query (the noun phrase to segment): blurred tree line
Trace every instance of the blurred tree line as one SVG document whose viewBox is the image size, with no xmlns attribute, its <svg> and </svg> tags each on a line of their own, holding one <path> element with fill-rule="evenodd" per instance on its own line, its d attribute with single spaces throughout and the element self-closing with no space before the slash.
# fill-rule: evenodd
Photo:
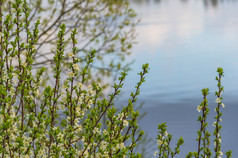
<svg viewBox="0 0 238 158">
<path fill-rule="evenodd" d="M 221 3 L 228 2 L 234 2 L 237 0 L 202 0 L 205 7 L 210 7 L 214 8 L 219 7 L 217 6 Z M 131 1 L 137 4 L 149 3 L 151 2 L 160 4 L 162 2 L 167 1 L 169 0 L 133 0 Z M 189 0 L 180 0 L 180 1 L 185 3 L 189 2 Z"/>
</svg>

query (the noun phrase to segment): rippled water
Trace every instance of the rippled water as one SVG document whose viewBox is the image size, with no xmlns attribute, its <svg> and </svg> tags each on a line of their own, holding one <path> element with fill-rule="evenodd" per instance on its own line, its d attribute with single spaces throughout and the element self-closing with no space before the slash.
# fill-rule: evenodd
<svg viewBox="0 0 238 158">
<path fill-rule="evenodd" d="M 225 0 L 221 1 L 217 0 L 178 0 L 136 1 L 132 4 L 142 21 L 137 28 L 138 36 L 137 40 L 138 44 L 134 47 L 132 55 L 128 59 L 128 61 L 135 59 L 135 63 L 132 66 L 132 72 L 127 78 L 124 94 L 125 98 L 133 88 L 137 79 L 136 73 L 139 72 L 142 64 L 148 62 L 150 65 L 150 72 L 146 77 L 146 83 L 143 85 L 139 101 L 145 102 L 143 109 L 147 114 L 141 122 L 143 129 L 152 137 L 156 137 L 158 123 L 167 122 L 170 131 L 176 139 L 182 135 L 185 139 L 185 144 L 182 149 L 182 154 L 177 157 L 182 157 L 191 150 L 196 150 L 196 135 L 199 125 L 196 121 L 198 114 L 195 107 L 202 101 L 201 89 L 206 88 L 210 88 L 210 93 L 208 101 L 211 108 L 211 114 L 209 119 L 210 125 L 213 123 L 215 100 L 214 92 L 217 88 L 215 79 L 217 67 L 223 67 L 225 76 L 222 82 L 225 90 L 224 95 L 224 102 L 227 106 L 223 111 L 224 115 L 222 125 L 223 125 L 222 134 L 223 152 L 228 149 L 233 149 L 233 157 L 238 157 L 238 146 L 236 142 L 238 139 L 237 129 L 238 131 L 238 109 L 237 105 L 238 101 L 238 84 L 237 80 L 238 76 L 238 1 L 230 0 Z"/>
</svg>

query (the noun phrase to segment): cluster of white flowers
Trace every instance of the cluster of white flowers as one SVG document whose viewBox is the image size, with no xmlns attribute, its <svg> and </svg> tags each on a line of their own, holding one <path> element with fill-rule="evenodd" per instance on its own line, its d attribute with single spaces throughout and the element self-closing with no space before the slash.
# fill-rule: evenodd
<svg viewBox="0 0 238 158">
<path fill-rule="evenodd" d="M 118 149 L 124 149 L 125 147 L 124 143 L 122 142 L 120 143 L 118 143 L 116 147 Z"/>
</svg>

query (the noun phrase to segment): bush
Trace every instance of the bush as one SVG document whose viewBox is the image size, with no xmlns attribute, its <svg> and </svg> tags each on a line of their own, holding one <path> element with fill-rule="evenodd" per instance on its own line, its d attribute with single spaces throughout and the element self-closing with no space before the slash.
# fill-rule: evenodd
<svg viewBox="0 0 238 158">
<path fill-rule="evenodd" d="M 102 92 L 102 88 L 95 82 L 90 85 L 85 84 L 88 78 L 88 71 L 95 56 L 95 50 L 90 51 L 87 56 L 87 64 L 83 67 L 79 67 L 80 60 L 76 57 L 77 49 L 75 36 L 77 31 L 73 29 L 71 34 L 72 48 L 70 55 L 69 72 L 67 77 L 62 76 L 62 62 L 64 55 L 65 44 L 64 37 L 66 29 L 64 24 L 61 25 L 58 33 L 57 49 L 53 59 L 54 65 L 53 73 L 54 75 L 54 83 L 46 82 L 44 87 L 41 84 L 44 74 L 45 68 L 43 67 L 36 71 L 31 68 L 34 63 L 33 57 L 36 52 L 35 46 L 38 39 L 38 32 L 39 20 L 35 25 L 33 30 L 29 30 L 29 21 L 26 1 L 17 0 L 12 5 L 12 14 L 2 16 L 1 21 L 2 26 L 0 32 L 1 32 L 0 73 L 0 93 L 1 97 L 0 102 L 0 152 L 3 157 L 125 157 L 123 156 L 136 157 L 140 155 L 134 152 L 135 145 L 143 135 L 143 131 L 138 130 L 137 119 L 139 112 L 134 110 L 133 105 L 135 103 L 140 92 L 140 87 L 144 80 L 144 76 L 148 71 L 148 64 L 143 65 L 142 70 L 139 74 L 140 80 L 137 85 L 135 93 L 131 93 L 132 98 L 128 101 L 128 105 L 119 111 L 114 107 L 114 99 L 120 92 L 127 72 L 121 72 L 119 79 L 119 83 L 113 85 L 114 92 L 110 95 L 108 99 L 99 97 Z M 101 124 L 103 115 L 106 117 L 106 127 L 102 128 Z M 23 15 L 24 21 L 20 21 Z M 26 37 L 25 42 L 22 37 Z"/>
<path fill-rule="evenodd" d="M 135 151 L 138 141 L 140 141 L 144 133 L 139 127 L 137 123 L 139 112 L 134 109 L 134 105 L 140 92 L 140 87 L 145 80 L 145 74 L 148 73 L 148 64 L 142 65 L 142 71 L 139 73 L 140 79 L 135 88 L 135 92 L 131 94 L 131 99 L 128 100 L 128 104 L 118 111 L 114 105 L 115 98 L 119 95 L 126 75 L 125 71 L 121 72 L 118 83 L 113 85 L 113 93 L 107 98 L 101 98 L 103 90 L 96 81 L 89 84 L 89 70 L 92 64 L 96 51 L 94 50 L 88 52 L 85 66 L 79 66 L 80 59 L 75 55 L 78 51 L 76 38 L 77 30 L 75 29 L 71 31 L 71 50 L 68 54 L 69 63 L 67 68 L 68 76 L 62 75 L 63 62 L 65 50 L 65 38 L 66 28 L 64 24 L 60 26 L 57 37 L 57 48 L 54 56 L 52 60 L 53 63 L 52 80 L 44 80 L 45 72 L 46 68 L 42 67 L 37 70 L 31 68 L 35 61 L 34 57 L 37 52 L 35 46 L 38 40 L 38 29 L 40 22 L 36 22 L 33 29 L 30 29 L 29 9 L 26 1 L 16 0 L 12 3 L 11 14 L 6 15 L 0 14 L 0 105 L 0 153 L 2 157 L 114 157 L 140 157 L 141 155 Z M 186 157 L 211 157 L 212 153 L 210 149 L 210 133 L 206 130 L 207 124 L 206 119 L 209 112 L 207 101 L 208 89 L 202 89 L 203 99 L 197 110 L 203 114 L 197 119 L 201 124 L 198 134 L 198 150 L 194 152 L 190 152 Z M 217 105 L 214 126 L 215 126 L 214 135 L 214 150 L 215 158 L 222 157 L 221 146 L 220 125 L 222 113 L 220 108 L 224 106 L 221 95 L 223 88 L 221 84 L 221 78 L 223 75 L 223 69 L 219 67 L 217 71 L 219 75 L 215 78 L 218 82 L 218 91 L 215 92 Z M 174 150 L 170 147 L 172 139 L 172 135 L 166 131 L 166 122 L 158 126 L 159 133 L 157 139 L 159 152 L 154 153 L 160 157 L 173 157 L 180 152 L 180 147 L 184 142 L 182 138 L 179 139 Z M 103 117 L 106 119 L 106 124 L 102 127 Z M 231 157 L 231 151 L 226 152 L 227 157 Z M 1 6 L 4 1 L 0 0 Z"/>
</svg>

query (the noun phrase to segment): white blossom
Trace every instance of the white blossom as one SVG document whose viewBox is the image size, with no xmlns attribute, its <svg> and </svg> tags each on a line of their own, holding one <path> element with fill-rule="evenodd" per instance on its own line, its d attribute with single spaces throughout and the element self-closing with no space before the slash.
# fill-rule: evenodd
<svg viewBox="0 0 238 158">
<path fill-rule="evenodd" d="M 73 66 L 74 70 L 79 71 L 80 69 L 79 65 L 77 64 L 73 64 Z"/>
<path fill-rule="evenodd" d="M 214 126 L 215 127 L 217 123 L 215 121 L 212 126 Z"/>
<path fill-rule="evenodd" d="M 197 107 L 197 111 L 200 112 L 201 112 L 202 108 L 202 106 L 198 105 Z"/>
<path fill-rule="evenodd" d="M 93 133 L 100 133 L 100 130 L 98 128 L 94 128 Z"/>
<path fill-rule="evenodd" d="M 128 126 L 128 124 L 129 124 L 127 120 L 123 120 L 123 124 L 124 126 Z"/>
<path fill-rule="evenodd" d="M 74 77 L 74 73 L 73 72 L 69 72 L 68 75 L 70 77 Z"/>
<path fill-rule="evenodd" d="M 223 103 L 220 105 L 224 108 L 225 108 L 225 104 Z"/>
<path fill-rule="evenodd" d="M 71 52 L 67 55 L 71 58 L 74 57 L 74 53 L 72 52 Z"/>
<path fill-rule="evenodd" d="M 158 151 L 155 151 L 154 154 L 155 157 L 158 153 Z"/>
<path fill-rule="evenodd" d="M 157 144 L 159 145 L 163 144 L 163 141 L 159 139 L 158 141 L 157 139 Z"/>
<path fill-rule="evenodd" d="M 218 97 L 215 101 L 216 103 L 220 103 L 221 101 L 220 97 L 219 99 Z"/>
<path fill-rule="evenodd" d="M 222 151 L 221 151 L 219 151 L 219 155 L 221 155 L 222 157 L 223 153 Z"/>
<path fill-rule="evenodd" d="M 13 87 L 11 87 L 10 92 L 10 96 L 14 96 L 15 92 Z"/>
<path fill-rule="evenodd" d="M 80 89 L 81 88 L 83 87 L 83 84 L 80 82 L 78 82 L 77 85 Z"/>
</svg>

